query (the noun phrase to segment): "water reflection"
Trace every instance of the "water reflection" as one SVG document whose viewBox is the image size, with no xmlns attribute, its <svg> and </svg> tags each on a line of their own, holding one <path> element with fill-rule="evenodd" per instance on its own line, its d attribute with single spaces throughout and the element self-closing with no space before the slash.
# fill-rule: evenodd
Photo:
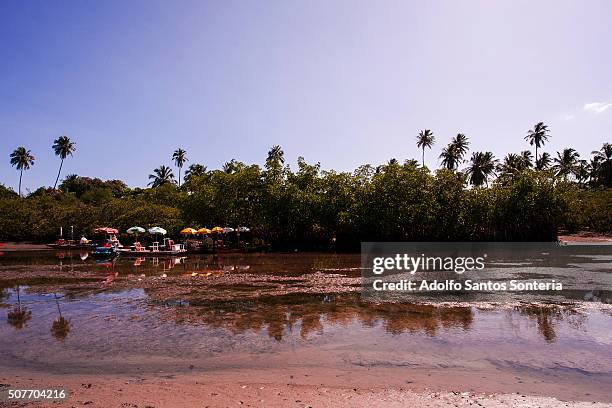
<svg viewBox="0 0 612 408">
<path fill-rule="evenodd" d="M 51 327 L 51 332 L 55 338 L 60 341 L 64 341 L 69 333 L 71 328 L 71 324 L 70 320 L 65 318 L 62 314 L 59 300 L 56 294 L 54 292 L 53 296 L 57 307 L 58 315 L 59 315 L 58 319 L 54 320 Z"/>
<path fill-rule="evenodd" d="M 440 329 L 454 329 L 469 330 L 473 320 L 473 312 L 471 307 L 438 307 L 433 305 L 415 304 L 375 304 L 363 301 L 357 295 L 297 295 L 274 296 L 251 300 L 206 301 L 199 302 L 191 300 L 186 307 L 176 307 L 177 303 L 172 303 L 172 309 L 166 310 L 165 316 L 183 324 L 204 324 L 210 327 L 226 329 L 236 334 L 252 331 L 256 332 L 265 331 L 269 337 L 281 341 L 285 333 L 299 327 L 301 337 L 306 340 L 313 333 L 323 334 L 323 326 L 346 326 L 354 321 L 365 327 L 373 327 L 379 325 L 389 334 L 412 333 L 423 333 L 434 337 Z"/>
<path fill-rule="evenodd" d="M 573 308 L 564 308 L 554 305 L 522 305 L 514 308 L 521 316 L 525 316 L 536 322 L 538 331 L 545 341 L 551 343 L 557 339 L 556 326 L 561 322 L 565 320 L 571 326 L 578 330 L 584 327 L 585 316 L 576 312 Z"/>
<path fill-rule="evenodd" d="M 21 289 L 18 284 L 16 289 L 17 299 L 17 305 L 7 312 L 7 322 L 17 330 L 21 330 L 25 327 L 27 322 L 32 318 L 32 312 L 26 307 L 21 305 L 21 301 L 20 294 Z"/>
</svg>

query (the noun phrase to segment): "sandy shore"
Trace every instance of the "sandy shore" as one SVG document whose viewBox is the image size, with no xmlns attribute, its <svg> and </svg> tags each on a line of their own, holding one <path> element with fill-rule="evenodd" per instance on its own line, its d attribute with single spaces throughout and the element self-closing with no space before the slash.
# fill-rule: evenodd
<svg viewBox="0 0 612 408">
<path fill-rule="evenodd" d="M 0 406 L 20 407 L 30 406 L 123 408 L 198 407 L 231 407 L 235 406 L 258 407 L 369 407 L 377 406 L 396 407 L 608 407 L 612 405 L 593 401 L 565 401 L 554 398 L 519 394 L 488 394 L 450 390 L 446 391 L 422 390 L 413 390 L 408 387 L 364 387 L 350 388 L 340 385 L 311 384 L 299 381 L 290 376 L 285 380 L 272 381 L 267 374 L 263 379 L 256 377 L 230 380 L 224 377 L 219 378 L 209 375 L 173 375 L 150 377 L 118 377 L 67 375 L 38 377 L 33 373 L 10 376 L 4 373 L 0 390 L 4 393 L 10 388 L 26 389 L 46 387 L 66 387 L 69 391 L 69 399 L 59 402 L 0 403 Z"/>
<path fill-rule="evenodd" d="M 573 234 L 565 234 L 558 237 L 560 242 L 577 243 L 612 243 L 612 234 L 603 234 L 585 231 L 584 231 Z"/>
</svg>

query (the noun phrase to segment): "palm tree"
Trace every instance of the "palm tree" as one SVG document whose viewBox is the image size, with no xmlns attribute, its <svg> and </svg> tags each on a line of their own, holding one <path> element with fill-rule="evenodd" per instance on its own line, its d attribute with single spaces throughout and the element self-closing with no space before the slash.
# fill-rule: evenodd
<svg viewBox="0 0 612 408">
<path fill-rule="evenodd" d="M 535 166 L 536 170 L 545 170 L 549 167 L 552 162 L 552 158 L 548 152 L 544 152 L 536 161 Z"/>
<path fill-rule="evenodd" d="M 594 156 L 592 160 L 593 165 L 592 170 L 593 179 L 598 183 L 600 183 L 607 187 L 612 187 L 612 144 L 608 143 L 604 143 L 602 147 L 599 151 L 593 151 L 592 153 Z"/>
<path fill-rule="evenodd" d="M 188 168 L 185 173 L 184 181 L 187 182 L 193 177 L 200 177 L 204 175 L 205 174 L 207 170 L 206 166 L 199 164 L 195 163 L 197 164 L 191 164 Z"/>
<path fill-rule="evenodd" d="M 178 184 L 180 187 L 181 183 L 181 174 L 182 168 L 186 161 L 188 161 L 188 160 L 185 149 L 179 148 L 173 153 L 172 159 L 177 166 L 179 170 Z"/>
<path fill-rule="evenodd" d="M 556 171 L 556 175 L 565 179 L 571 174 L 575 172 L 577 165 L 579 157 L 579 153 L 572 148 L 566 148 L 561 152 L 557 152 L 557 158 L 553 159 L 555 163 L 552 168 Z"/>
<path fill-rule="evenodd" d="M 451 142 L 462 156 L 466 153 L 467 153 L 469 145 L 469 141 L 466 135 L 461 133 L 458 133 L 452 140 Z"/>
<path fill-rule="evenodd" d="M 153 180 L 148 185 L 156 188 L 168 184 L 174 184 L 174 175 L 171 168 L 162 164 L 161 166 L 153 170 L 153 174 L 149 174 L 149 179 Z"/>
<path fill-rule="evenodd" d="M 542 147 L 549 137 L 549 130 L 547 125 L 542 122 L 538 122 L 533 129 L 528 131 L 526 137 L 525 135 L 525 140 L 529 141 L 530 145 L 535 145 L 535 158 L 537 163 L 538 157 L 538 148 Z"/>
<path fill-rule="evenodd" d="M 577 180 L 579 184 L 583 184 L 587 182 L 591 176 L 592 172 L 590 164 L 587 160 L 579 160 L 576 165 L 573 173 Z"/>
<path fill-rule="evenodd" d="M 522 163 L 523 169 L 532 168 L 533 166 L 533 157 L 532 153 L 528 150 L 527 150 L 520 152 L 520 156 Z"/>
<path fill-rule="evenodd" d="M 466 174 L 468 175 L 470 184 L 477 186 L 481 186 L 484 182 L 488 187 L 488 177 L 495 174 L 495 170 L 498 160 L 495 159 L 492 152 L 473 152 L 469 167 L 466 170 Z"/>
<path fill-rule="evenodd" d="M 520 154 L 512 153 L 508 153 L 505 157 L 502 163 L 497 165 L 497 170 L 501 177 L 511 177 L 511 178 L 522 171 L 526 168 L 524 159 Z"/>
<path fill-rule="evenodd" d="M 285 160 L 284 157 L 284 153 L 280 146 L 279 145 L 275 145 L 269 150 L 268 155 L 266 162 L 273 163 L 277 163 L 284 164 Z"/>
<path fill-rule="evenodd" d="M 441 162 L 444 167 L 450 170 L 455 170 L 457 167 L 460 160 L 460 156 L 455 146 L 451 142 L 445 147 L 443 148 L 439 158 L 442 159 Z"/>
<path fill-rule="evenodd" d="M 458 167 L 459 163 L 463 161 L 463 157 L 468 150 L 469 142 L 467 137 L 464 134 L 458 133 L 452 140 L 442 151 L 439 157 L 442 159 L 442 165 L 446 168 L 450 170 L 454 170 Z"/>
<path fill-rule="evenodd" d="M 57 177 L 54 186 L 55 190 L 60 176 L 60 175 L 63 164 L 64 159 L 70 155 L 71 157 L 76 150 L 76 143 L 72 142 L 68 136 L 62 135 L 55 140 L 52 147 L 56 156 L 59 156 L 61 159 L 60 165 Z"/>
<path fill-rule="evenodd" d="M 417 137 L 417 147 L 422 148 L 422 165 L 424 168 L 424 156 L 425 148 L 431 148 L 435 142 L 435 137 L 432 131 L 428 129 L 423 129 L 425 130 L 420 131 Z"/>
<path fill-rule="evenodd" d="M 10 164 L 20 170 L 19 187 L 19 196 L 22 197 L 21 191 L 23 170 L 29 170 L 35 161 L 35 157 L 31 153 L 31 151 L 26 149 L 25 147 L 21 146 L 14 150 L 14 151 L 10 156 Z"/>
</svg>

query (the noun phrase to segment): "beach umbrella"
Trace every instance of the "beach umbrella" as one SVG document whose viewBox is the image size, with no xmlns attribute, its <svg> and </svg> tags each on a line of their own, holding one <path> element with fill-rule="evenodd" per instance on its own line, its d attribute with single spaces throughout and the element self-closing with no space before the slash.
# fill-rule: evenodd
<svg viewBox="0 0 612 408">
<path fill-rule="evenodd" d="M 223 232 L 226 233 L 234 232 L 235 231 L 234 228 L 229 227 L 225 227 L 224 229 L 223 227 Z"/>
<path fill-rule="evenodd" d="M 247 227 L 241 226 L 243 227 L 239 227 L 238 230 L 240 232 L 248 232 L 251 230 Z"/>
<path fill-rule="evenodd" d="M 160 227 L 153 227 L 148 229 L 148 233 L 156 236 L 156 241 L 157 239 L 157 235 L 162 234 L 160 235 L 164 235 L 168 232 L 166 230 Z"/>
<path fill-rule="evenodd" d="M 94 231 L 94 233 L 99 234 L 107 234 L 111 235 L 114 234 L 118 234 L 119 232 L 118 230 L 113 228 L 107 227 L 103 227 L 101 228 L 96 228 Z"/>
<path fill-rule="evenodd" d="M 221 227 L 218 226 L 214 227 L 211 231 L 214 233 L 223 233 L 224 231 L 225 230 Z"/>
<path fill-rule="evenodd" d="M 210 234 L 211 232 L 211 230 L 207 228 L 200 228 L 200 229 L 196 231 L 196 233 L 202 235 L 206 234 Z"/>
<path fill-rule="evenodd" d="M 126 232 L 129 234 L 135 234 L 144 233 L 145 231 L 145 229 L 141 227 L 137 226 L 136 226 L 129 228 Z"/>
<path fill-rule="evenodd" d="M 197 233 L 197 230 L 196 230 L 192 228 L 185 228 L 179 232 L 182 234 L 187 235 L 192 235 Z"/>
<path fill-rule="evenodd" d="M 168 232 L 164 229 L 160 227 L 153 227 L 148 229 L 148 233 L 150 234 L 159 235 L 157 234 L 166 235 L 167 233 Z"/>
</svg>

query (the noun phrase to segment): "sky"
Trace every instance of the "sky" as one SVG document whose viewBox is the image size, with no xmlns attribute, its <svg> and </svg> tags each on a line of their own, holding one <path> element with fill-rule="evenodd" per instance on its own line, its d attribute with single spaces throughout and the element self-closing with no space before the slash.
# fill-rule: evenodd
<svg viewBox="0 0 612 408">
<path fill-rule="evenodd" d="M 0 4 L 0 157 L 0 182 L 16 189 L 20 173 L 9 165 L 9 154 L 20 145 L 32 150 L 37 162 L 24 176 L 24 190 L 53 184 L 60 163 L 51 148 L 54 139 L 65 133 L 78 144 L 76 154 L 65 161 L 62 173 L 123 180 L 131 186 L 145 186 L 154 167 L 171 164 L 171 153 L 180 146 L 188 152 L 189 163 L 201 163 L 213 169 L 232 159 L 263 165 L 269 147 L 278 143 L 293 166 L 299 156 L 326 169 L 349 171 L 360 165 L 422 157 L 414 142 L 420 129 L 432 129 L 437 143 L 425 156 L 429 167 L 439 167 L 438 153 L 458 131 L 469 136 L 472 150 L 491 150 L 497 157 L 531 148 L 523 139 L 528 129 L 541 120 L 550 126 L 551 138 L 544 150 L 552 153 L 571 146 L 585 156 L 612 140 L 612 23 L 612 2 L 607 0 L 417 1 L 308 0 L 214 1 L 101 0 L 93 1 L 3 0 Z"/>
</svg>

